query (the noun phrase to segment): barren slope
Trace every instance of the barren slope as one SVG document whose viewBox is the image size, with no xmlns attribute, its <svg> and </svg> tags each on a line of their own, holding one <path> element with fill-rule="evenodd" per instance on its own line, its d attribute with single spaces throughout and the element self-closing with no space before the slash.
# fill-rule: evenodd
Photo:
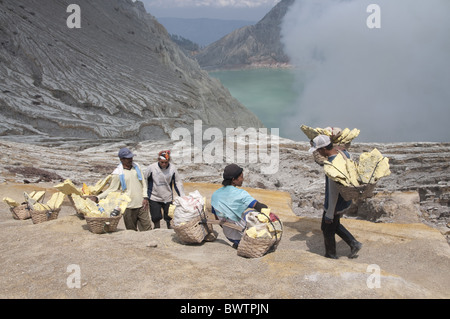
<svg viewBox="0 0 450 319">
<path fill-rule="evenodd" d="M 222 128 L 239 126 L 262 127 L 261 122 L 249 111 L 230 95 L 220 82 L 211 78 L 191 59 L 187 58 L 169 38 L 166 30 L 150 14 L 146 13 L 142 3 L 122 0 L 77 1 L 81 11 L 81 28 L 68 28 L 66 21 L 70 14 L 66 12 L 70 1 L 36 0 L 23 1 L 2 0 L 0 9 L 0 135 L 25 134 L 36 134 L 65 137 L 104 138 L 130 138 L 137 140 L 168 138 L 175 127 L 193 127 L 193 120 L 202 120 L 204 125 Z"/>
</svg>

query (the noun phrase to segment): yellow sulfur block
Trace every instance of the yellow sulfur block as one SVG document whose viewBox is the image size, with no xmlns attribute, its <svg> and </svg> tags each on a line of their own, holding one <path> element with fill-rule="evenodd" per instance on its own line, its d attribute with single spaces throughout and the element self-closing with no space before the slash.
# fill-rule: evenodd
<svg viewBox="0 0 450 319">
<path fill-rule="evenodd" d="M 174 217 L 174 213 L 176 206 L 172 204 L 170 204 L 168 212 L 168 216 L 173 219 Z"/>
<path fill-rule="evenodd" d="M 355 186 L 359 186 L 359 182 L 358 181 L 359 177 L 357 168 L 357 164 L 351 160 L 347 158 L 345 159 L 346 163 L 346 167 L 348 174 L 349 180 L 351 185 Z"/>
<path fill-rule="evenodd" d="M 324 161 L 324 170 L 326 175 L 334 181 L 339 183 L 345 186 L 359 186 L 358 177 L 357 163 L 348 158 L 343 156 L 339 153 L 335 158 L 332 163 L 328 161 Z"/>
<path fill-rule="evenodd" d="M 341 131 L 341 133 L 332 141 L 336 144 L 348 144 L 360 134 L 360 130 L 356 128 L 355 128 L 352 130 L 348 129 L 350 128 L 345 128 L 345 129 Z"/>
<path fill-rule="evenodd" d="M 131 199 L 128 195 L 119 191 L 115 191 L 117 192 L 112 192 L 105 198 L 99 201 L 99 206 L 103 207 L 108 216 L 118 205 L 119 207 L 122 215 L 124 213 Z"/>
<path fill-rule="evenodd" d="M 88 199 L 84 199 L 80 196 L 75 194 L 72 194 L 72 199 L 77 210 L 79 212 L 86 216 L 91 217 L 100 217 L 99 215 L 101 214 L 98 209 L 97 205 L 92 200 Z"/>
<path fill-rule="evenodd" d="M 250 228 L 246 230 L 246 234 L 250 237 L 253 238 L 257 238 L 258 233 L 255 227 L 250 227 Z"/>
<path fill-rule="evenodd" d="M 20 204 L 14 200 L 8 197 L 4 197 L 3 200 L 5 203 L 9 205 L 9 207 L 13 208 L 19 206 L 20 206 Z"/>
<path fill-rule="evenodd" d="M 342 144 L 342 141 L 345 140 L 350 133 L 350 129 L 346 128 L 342 130 L 339 136 L 335 141 L 336 144 Z"/>
<path fill-rule="evenodd" d="M 379 179 L 386 176 L 390 175 L 389 159 L 381 154 L 378 149 L 374 148 L 371 152 L 365 152 L 360 155 L 358 169 L 358 173 L 362 182 L 365 183 L 375 183 Z"/>
<path fill-rule="evenodd" d="M 263 214 L 259 214 L 258 213 L 257 218 L 261 223 L 268 223 L 269 221 L 268 217 Z M 270 212 L 269 213 L 270 215 Z"/>
<path fill-rule="evenodd" d="M 391 173 L 389 164 L 389 160 L 386 156 L 378 165 L 375 171 L 375 176 L 376 180 L 377 180 L 383 177 L 389 176 Z"/>
<path fill-rule="evenodd" d="M 268 230 L 267 227 L 266 229 L 260 230 L 257 234 L 257 238 L 272 238 L 272 236 Z"/>
<path fill-rule="evenodd" d="M 64 200 L 65 196 L 65 194 L 61 192 L 55 192 L 46 204 L 47 205 L 52 209 L 55 210 L 60 208 Z"/>
<path fill-rule="evenodd" d="M 304 134 L 311 140 L 315 138 L 315 137 L 319 135 L 319 133 L 313 128 L 305 125 L 301 125 L 301 127 L 300 127 Z"/>
<path fill-rule="evenodd" d="M 267 228 L 262 228 L 264 229 L 259 230 L 255 227 L 250 227 L 250 228 L 246 230 L 246 233 L 249 237 L 254 238 L 272 238 L 272 236 L 268 230 Z"/>
<path fill-rule="evenodd" d="M 36 201 L 41 201 L 43 198 L 46 192 L 44 191 L 32 191 L 29 195 L 30 197 Z"/>
<path fill-rule="evenodd" d="M 51 210 L 51 209 L 48 205 L 36 202 L 32 205 L 32 209 L 36 211 L 42 211 Z"/>
<path fill-rule="evenodd" d="M 346 186 L 350 186 L 350 181 L 348 177 L 348 175 L 346 163 L 345 159 L 339 154 L 338 154 L 332 163 L 328 161 L 324 161 L 324 170 L 326 175 L 331 179 Z"/>
<path fill-rule="evenodd" d="M 82 196 L 83 194 L 81 190 L 77 189 L 71 180 L 65 180 L 64 182 L 59 184 L 55 186 L 54 187 L 66 195 L 76 194 L 77 195 Z"/>
<path fill-rule="evenodd" d="M 359 136 L 360 132 L 360 130 L 356 129 L 351 130 L 346 137 L 340 139 L 340 144 L 345 144 L 349 143 L 358 136 Z"/>
<path fill-rule="evenodd" d="M 110 181 L 112 177 L 113 176 L 109 175 L 104 179 L 100 180 L 93 186 L 89 186 L 90 194 L 92 195 L 96 195 L 100 194 L 103 190 L 109 186 Z"/>
</svg>

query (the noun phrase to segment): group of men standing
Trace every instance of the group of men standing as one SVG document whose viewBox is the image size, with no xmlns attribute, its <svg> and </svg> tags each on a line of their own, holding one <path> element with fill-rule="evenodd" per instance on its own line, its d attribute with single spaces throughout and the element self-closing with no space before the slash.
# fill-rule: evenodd
<svg viewBox="0 0 450 319">
<path fill-rule="evenodd" d="M 169 229 L 170 227 L 169 207 L 173 200 L 173 193 L 172 188 L 176 190 L 178 196 L 185 196 L 183 184 L 176 168 L 171 162 L 170 151 L 160 151 L 156 162 L 148 166 L 143 172 L 140 165 L 133 161 L 134 154 L 127 148 L 121 148 L 118 154 L 120 163 L 113 172 L 110 185 L 108 189 L 97 197 L 96 200 L 107 197 L 109 193 L 119 190 L 123 191 L 130 197 L 131 201 L 128 206 L 123 215 L 126 229 L 143 231 L 152 230 L 152 221 L 155 228 L 160 228 L 160 223 L 163 218 L 166 222 Z"/>
<path fill-rule="evenodd" d="M 96 198 L 96 200 L 106 197 L 111 191 L 123 190 L 132 199 L 124 213 L 124 222 L 127 229 L 145 231 L 152 229 L 151 221 L 156 228 L 160 228 L 160 221 L 164 218 L 169 229 L 171 219 L 168 214 L 169 207 L 173 200 L 173 188 L 179 196 L 185 196 L 183 184 L 176 168 L 170 161 L 170 151 L 159 151 L 157 162 L 150 164 L 142 174 L 140 166 L 133 161 L 134 154 L 127 148 L 121 148 L 118 154 L 120 163 L 113 173 L 110 187 Z M 225 167 L 223 174 L 223 186 L 214 192 L 211 198 L 212 213 L 224 223 L 222 227 L 225 237 L 237 248 L 246 226 L 245 216 L 250 208 L 259 212 L 268 206 L 253 198 L 248 192 L 241 188 L 244 178 L 243 169 L 234 163 Z M 339 221 L 344 210 L 350 206 L 351 201 L 345 201 L 339 192 L 336 183 L 326 176 L 324 208 L 321 227 L 324 236 L 325 252 L 325 257 L 337 259 L 335 235 L 340 236 L 350 247 L 349 258 L 355 258 L 362 245 Z M 311 141 L 310 153 L 317 152 L 331 163 L 339 151 L 333 144 L 329 136 L 319 135 Z M 241 228 L 241 231 L 225 226 L 226 223 L 231 223 Z M 345 156 L 350 157 L 349 153 L 344 150 Z"/>
</svg>

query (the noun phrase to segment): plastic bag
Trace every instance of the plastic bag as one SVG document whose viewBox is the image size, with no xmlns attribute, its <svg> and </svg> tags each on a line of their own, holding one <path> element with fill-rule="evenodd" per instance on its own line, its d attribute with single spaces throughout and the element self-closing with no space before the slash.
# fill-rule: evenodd
<svg viewBox="0 0 450 319">
<path fill-rule="evenodd" d="M 188 222 L 197 217 L 202 213 L 205 202 L 204 198 L 197 190 L 190 193 L 186 196 L 178 197 L 173 201 L 173 205 L 176 205 L 173 213 L 173 222 L 176 227 L 184 223 Z"/>
</svg>

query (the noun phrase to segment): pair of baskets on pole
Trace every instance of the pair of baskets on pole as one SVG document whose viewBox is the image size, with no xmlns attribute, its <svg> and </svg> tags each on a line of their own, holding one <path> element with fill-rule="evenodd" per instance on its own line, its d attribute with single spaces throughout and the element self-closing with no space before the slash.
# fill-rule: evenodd
<svg viewBox="0 0 450 319">
<path fill-rule="evenodd" d="M 34 191 L 28 195 L 27 191 L 23 193 L 25 200 L 20 203 L 13 199 L 8 197 L 4 197 L 3 201 L 8 204 L 13 218 L 17 220 L 26 220 L 31 218 L 34 224 L 36 224 L 57 219 L 59 214 L 61 205 L 64 199 L 64 195 L 59 192 L 54 193 L 48 201 L 44 205 L 43 200 L 47 191 Z"/>
<path fill-rule="evenodd" d="M 10 208 L 13 218 L 19 220 L 25 220 L 31 218 L 34 224 L 36 224 L 48 221 L 57 219 L 59 214 L 60 210 L 59 208 L 54 210 L 34 210 L 26 203 L 25 203 L 13 208 Z"/>
<path fill-rule="evenodd" d="M 243 233 L 243 235 L 237 249 L 237 255 L 242 257 L 253 258 L 261 257 L 268 253 L 276 250 L 281 239 L 282 232 L 276 232 L 272 238 L 252 238 L 246 233 L 247 226 L 243 228 L 235 224 L 221 220 L 217 220 L 209 219 L 206 214 L 204 204 L 201 210 L 198 208 L 198 216 L 188 222 L 178 226 L 174 225 L 173 220 L 171 221 L 171 225 L 180 241 L 185 244 L 199 244 L 208 241 L 214 241 L 217 237 L 213 229 L 214 224 L 235 229 Z M 264 215 L 272 225 L 273 229 L 275 229 L 274 223 L 279 223 L 281 230 L 282 228 L 282 223 L 276 215 L 272 214 L 270 215 L 275 217 L 275 220 L 271 220 L 270 217 L 262 213 L 258 213 Z"/>
</svg>

